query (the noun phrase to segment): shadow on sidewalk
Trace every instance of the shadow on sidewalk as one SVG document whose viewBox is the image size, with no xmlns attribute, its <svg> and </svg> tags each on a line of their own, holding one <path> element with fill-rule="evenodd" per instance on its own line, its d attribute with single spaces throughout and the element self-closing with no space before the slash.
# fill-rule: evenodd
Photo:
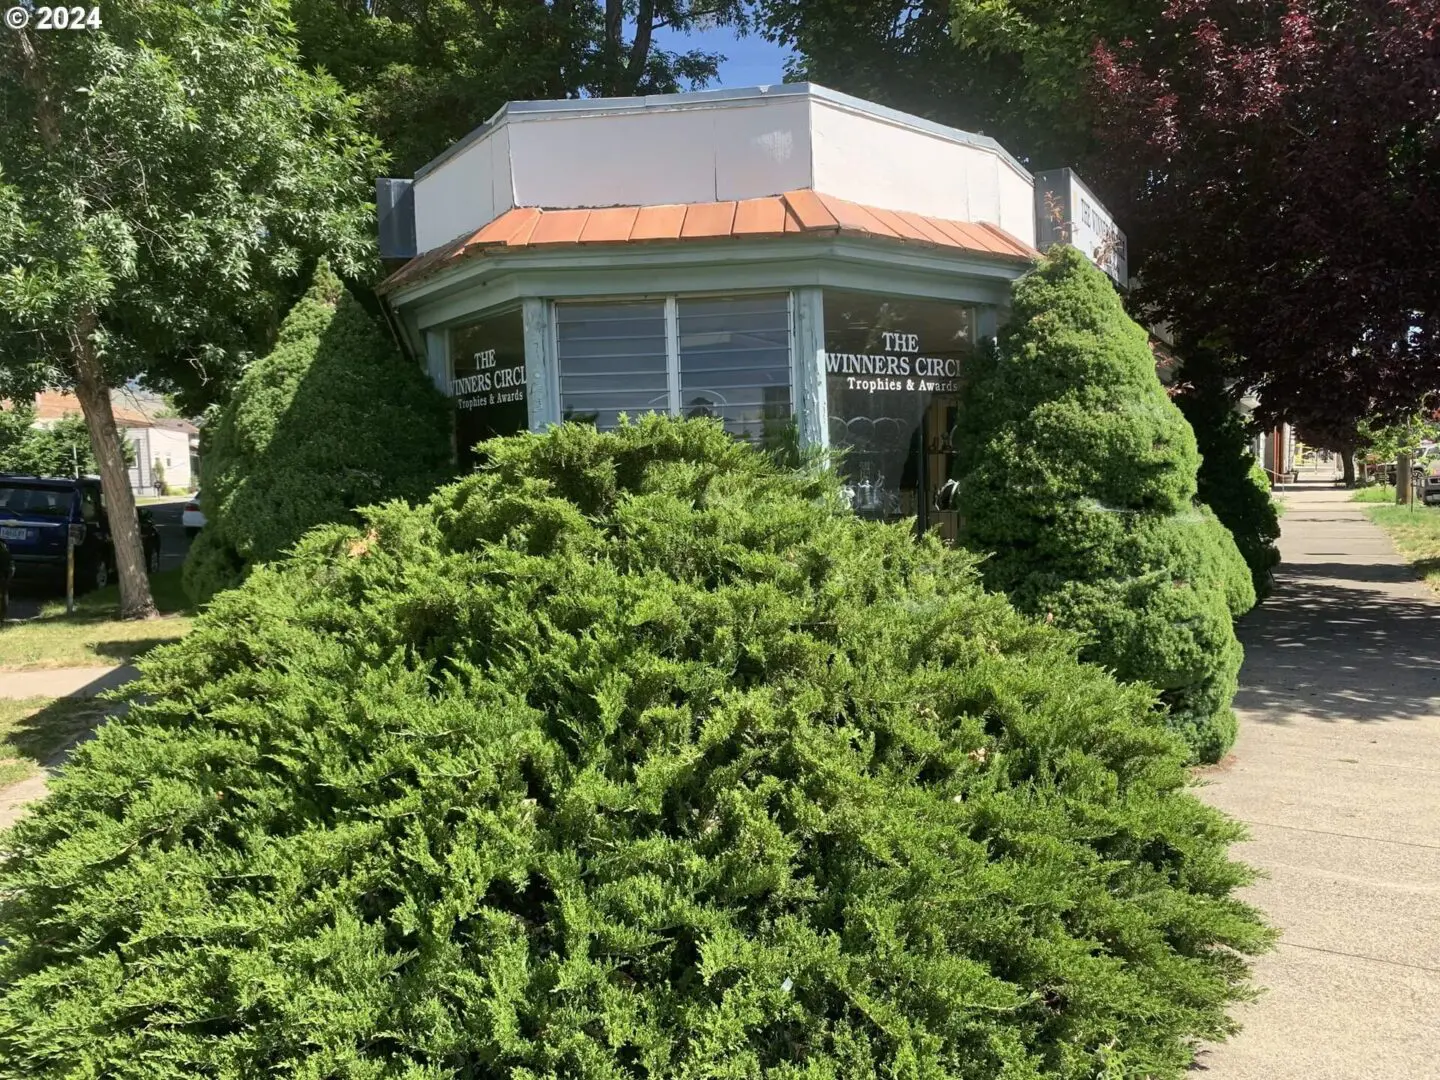
<svg viewBox="0 0 1440 1080">
<path fill-rule="evenodd" d="M 1423 718 L 1440 713 L 1440 605 L 1424 598 L 1387 594 L 1373 585 L 1415 581 L 1414 573 L 1405 565 L 1330 563 L 1285 565 L 1272 596 L 1236 627 L 1247 653 L 1236 705 L 1250 719 L 1283 724 L 1296 712 L 1324 720 L 1374 722 Z"/>
</svg>

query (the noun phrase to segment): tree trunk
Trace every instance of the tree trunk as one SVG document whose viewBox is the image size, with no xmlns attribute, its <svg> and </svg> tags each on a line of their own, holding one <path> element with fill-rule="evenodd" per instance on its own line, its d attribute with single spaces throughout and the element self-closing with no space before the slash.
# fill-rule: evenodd
<svg viewBox="0 0 1440 1080">
<path fill-rule="evenodd" d="M 1345 450 L 1340 452 L 1343 474 L 1342 472 L 1343 483 L 1346 488 L 1352 488 L 1356 486 L 1355 450 Z"/>
<path fill-rule="evenodd" d="M 129 619 L 152 618 L 157 612 L 151 594 L 136 508 L 102 364 L 94 352 L 93 335 L 98 320 L 92 311 L 82 316 L 75 330 L 71 345 L 75 395 L 80 403 L 89 434 L 92 450 L 100 468 L 101 482 L 118 572 L 120 596 L 120 617 Z"/>
<path fill-rule="evenodd" d="M 93 337 L 99 321 L 96 311 L 86 310 L 71 329 L 70 362 L 74 377 L 74 389 L 86 422 L 93 453 L 100 467 L 102 486 L 117 564 L 121 600 L 120 613 L 123 618 L 149 618 L 156 614 L 147 574 L 136 509 L 120 444 L 102 363 L 95 354 Z M 32 43 L 23 29 L 17 33 L 26 83 L 36 93 L 35 120 L 43 144 L 54 152 L 61 142 L 56 106 Z"/>
</svg>

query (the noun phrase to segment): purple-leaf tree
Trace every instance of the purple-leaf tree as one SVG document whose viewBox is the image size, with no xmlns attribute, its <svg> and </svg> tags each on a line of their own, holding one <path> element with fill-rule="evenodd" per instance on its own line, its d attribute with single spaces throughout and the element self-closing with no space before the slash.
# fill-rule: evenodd
<svg viewBox="0 0 1440 1080">
<path fill-rule="evenodd" d="M 1261 419 L 1290 419 L 1336 450 L 1353 449 L 1358 419 L 1409 413 L 1440 385 L 1440 262 L 1429 247 L 1440 225 L 1440 0 L 1256 0 L 1174 0 L 1164 15 L 1166 31 L 1178 30 L 1183 44 L 1161 65 L 1129 40 L 1096 47 L 1096 79 L 1108 165 L 1105 187 L 1120 209 L 1141 259 L 1137 301 L 1151 318 L 1167 321 L 1185 338 L 1210 341 L 1238 359 L 1234 375 L 1261 395 Z"/>
</svg>

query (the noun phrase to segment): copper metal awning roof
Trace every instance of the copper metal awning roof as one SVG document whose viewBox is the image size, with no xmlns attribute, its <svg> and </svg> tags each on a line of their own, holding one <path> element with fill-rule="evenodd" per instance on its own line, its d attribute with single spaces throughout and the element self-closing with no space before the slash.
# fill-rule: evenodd
<svg viewBox="0 0 1440 1080">
<path fill-rule="evenodd" d="M 862 235 L 1025 262 L 1038 257 L 1037 251 L 993 224 L 957 221 L 866 206 L 808 190 L 797 190 L 779 196 L 709 203 L 554 210 L 513 208 L 482 228 L 414 258 L 382 282 L 378 291 L 390 292 L 465 260 L 488 253 L 569 245 L 621 244 L 811 235 Z"/>
</svg>

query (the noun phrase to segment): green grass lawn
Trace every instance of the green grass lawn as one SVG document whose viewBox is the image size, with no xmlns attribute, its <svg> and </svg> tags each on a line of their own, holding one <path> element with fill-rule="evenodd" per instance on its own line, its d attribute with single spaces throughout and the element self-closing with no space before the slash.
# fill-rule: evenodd
<svg viewBox="0 0 1440 1080">
<path fill-rule="evenodd" d="M 26 699 L 0 699 L 0 789 L 33 775 L 65 747 L 100 721 L 107 712 L 107 703 L 86 698 L 52 698 L 37 697 Z"/>
<path fill-rule="evenodd" d="M 1371 504 L 1394 504 L 1395 492 L 1394 487 L 1387 485 L 1376 485 L 1355 490 L 1352 495 L 1352 501 Z"/>
<path fill-rule="evenodd" d="M 1368 512 L 1373 521 L 1389 534 L 1397 549 L 1410 563 L 1417 574 L 1433 589 L 1440 592 L 1440 508 L 1433 507 L 1388 505 L 1370 507 Z"/>
<path fill-rule="evenodd" d="M 179 568 L 151 576 L 152 593 L 162 617 L 145 621 L 121 620 L 115 616 L 118 605 L 118 585 L 113 585 L 77 598 L 75 614 L 67 616 L 63 599 L 47 602 L 38 618 L 6 625 L 0 635 L 0 669 L 18 670 L 78 666 L 113 666 L 130 660 L 158 644 L 176 640 L 189 630 L 193 612 L 181 585 Z"/>
</svg>

